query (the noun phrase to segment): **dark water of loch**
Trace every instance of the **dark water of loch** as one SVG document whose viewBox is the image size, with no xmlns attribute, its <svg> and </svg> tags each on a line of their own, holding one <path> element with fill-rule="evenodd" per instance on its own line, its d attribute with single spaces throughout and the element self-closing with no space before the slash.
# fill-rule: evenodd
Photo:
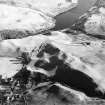
<svg viewBox="0 0 105 105">
<path fill-rule="evenodd" d="M 97 1 L 95 0 L 79 0 L 79 3 L 77 7 L 72 9 L 73 10 L 69 10 L 69 11 L 58 16 L 56 18 L 57 21 L 56 26 L 54 29 L 57 30 L 67 28 L 71 26 L 79 17 L 80 16 L 84 13 L 91 7 L 92 7 L 92 5 Z"/>
<path fill-rule="evenodd" d="M 39 55 L 38 53 L 37 57 L 42 58 L 45 52 L 46 53 L 50 55 L 49 60 L 49 62 L 45 61 L 47 60 L 41 59 L 40 59 L 36 62 L 35 62 L 34 66 L 40 68 L 41 68 L 47 71 L 53 71 L 56 67 L 56 73 L 52 76 L 48 78 L 53 82 L 58 82 L 64 85 L 67 85 L 76 90 L 82 91 L 83 92 L 88 96 L 92 97 L 96 97 L 105 99 L 105 94 L 100 93 L 102 92 L 96 91 L 97 85 L 93 82 L 92 78 L 89 77 L 83 73 L 78 70 L 72 68 L 64 61 L 68 58 L 67 57 L 65 53 L 62 54 L 62 59 L 59 59 L 60 50 L 49 44 L 47 44 L 43 50 L 39 52 Z"/>
</svg>

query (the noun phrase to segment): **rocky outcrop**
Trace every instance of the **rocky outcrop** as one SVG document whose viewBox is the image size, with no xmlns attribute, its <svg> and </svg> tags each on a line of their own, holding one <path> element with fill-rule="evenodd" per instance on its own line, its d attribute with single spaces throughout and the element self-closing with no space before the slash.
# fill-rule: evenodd
<svg viewBox="0 0 105 105">
<path fill-rule="evenodd" d="M 75 22 L 71 28 L 74 29 L 79 30 L 88 34 L 93 35 L 95 36 L 93 37 L 97 37 L 103 39 L 103 38 L 105 39 L 104 35 L 105 33 L 105 3 L 104 3 L 105 1 L 103 0 L 97 0 L 94 6 L 85 13 Z"/>
<path fill-rule="evenodd" d="M 49 29 L 55 26 L 55 20 L 38 11 L 27 8 L 20 7 L 16 7 L 11 5 L 4 4 L 0 4 L 1 11 L 0 18 L 0 34 L 1 40 L 8 39 L 20 38 L 28 36 L 34 35 L 39 32 Z"/>
</svg>

